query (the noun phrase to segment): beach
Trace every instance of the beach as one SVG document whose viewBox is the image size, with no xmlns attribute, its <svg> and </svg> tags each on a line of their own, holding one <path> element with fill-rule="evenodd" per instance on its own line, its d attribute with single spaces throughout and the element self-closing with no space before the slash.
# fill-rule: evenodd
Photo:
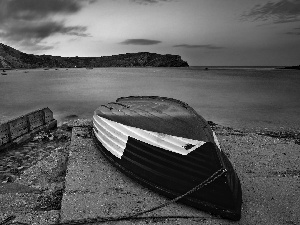
<svg viewBox="0 0 300 225">
<path fill-rule="evenodd" d="M 197 210 L 180 206 L 183 210 L 174 212 L 177 203 L 152 213 L 143 215 L 143 219 L 116 222 L 116 224 L 200 224 L 247 224 L 299 224 L 300 218 L 299 178 L 300 174 L 300 151 L 299 140 L 291 137 L 272 137 L 267 134 L 251 133 L 218 125 L 210 121 L 211 128 L 215 131 L 223 150 L 233 165 L 241 181 L 243 197 L 242 212 L 242 219 L 238 222 L 233 222 L 215 217 Z M 1 208 L 1 219 L 12 214 L 16 215 L 16 221 L 27 222 L 38 221 L 37 224 L 43 223 L 48 224 L 58 222 L 66 209 L 61 211 L 60 204 L 53 195 L 60 185 L 62 191 L 65 187 L 62 178 L 59 182 L 46 178 L 44 174 L 52 174 L 36 168 L 50 165 L 49 171 L 57 171 L 50 167 L 59 168 L 59 163 L 48 163 L 52 162 L 65 161 L 70 165 L 76 151 L 85 151 L 93 148 L 94 144 L 89 132 L 89 125 L 91 121 L 75 120 L 76 126 L 81 125 L 72 136 L 73 144 L 66 140 L 55 146 L 56 151 L 41 158 L 36 157 L 38 160 L 24 170 L 11 182 L 22 186 L 22 190 L 27 187 L 29 193 L 18 193 L 17 187 L 13 193 L 5 194 L 2 188 L 1 201 L 4 203 Z M 140 187 L 117 170 L 113 165 L 104 162 L 100 153 L 96 149 L 92 160 L 102 161 L 108 173 L 114 173 L 108 185 L 121 186 L 128 191 L 127 197 L 137 191 L 141 192 L 141 198 L 135 207 L 142 205 L 147 208 L 166 200 L 157 194 Z M 119 214 L 127 211 L 121 207 L 125 198 L 121 196 L 112 199 L 116 207 L 110 209 L 110 215 L 115 216 L 114 209 Z M 74 122 L 64 124 L 63 129 L 59 128 L 59 133 L 72 129 Z M 37 205 L 41 204 L 41 199 L 48 199 L 44 205 L 37 210 Z M 147 198 L 154 199 L 148 204 L 143 199 L 144 194 Z M 72 172 L 67 169 L 66 173 L 60 173 L 66 176 Z M 44 136 L 39 134 L 35 140 L 40 140 Z M 60 152 L 67 151 L 67 159 Z M 52 141 L 45 137 L 44 144 Z M 85 192 L 89 193 L 89 186 L 85 186 Z M 65 160 L 53 160 L 62 156 Z M 89 215 L 89 207 L 83 215 Z M 179 218 L 184 214 L 188 218 Z M 69 148 L 69 144 L 77 147 Z M 121 209 L 117 207 L 119 200 Z M 60 137 L 67 137 L 66 133 Z M 93 170 L 89 176 L 93 177 Z M 16 209 L 15 204 L 20 204 Z M 47 223 L 44 218 L 49 218 Z M 86 176 L 87 182 L 91 182 Z M 154 214 L 156 219 L 152 218 Z"/>
<path fill-rule="evenodd" d="M 56 70 L 27 70 L 9 71 L 8 75 L 1 77 L 0 102 L 2 106 L 0 110 L 0 122 L 6 121 L 39 108 L 48 107 L 52 110 L 59 126 L 56 130 L 39 134 L 31 140 L 0 159 L 2 174 L 1 179 L 2 185 L 0 192 L 2 205 L 0 218 L 4 219 L 11 215 L 16 215 L 16 221 L 39 224 L 49 224 L 60 221 L 64 216 L 68 208 L 62 208 L 62 203 L 68 187 L 68 168 L 79 169 L 76 165 L 71 168 L 72 156 L 81 149 L 88 154 L 92 154 L 85 177 L 76 179 L 79 183 L 93 176 L 96 182 L 100 178 L 95 171 L 102 167 L 91 167 L 101 162 L 106 166 L 100 170 L 111 173 L 114 179 L 108 181 L 108 187 L 123 185 L 128 193 L 137 193 L 149 200 L 132 199 L 131 206 L 146 209 L 166 200 L 155 193 L 148 191 L 136 184 L 103 159 L 100 153 L 95 147 L 88 131 L 93 111 L 102 104 L 113 101 L 122 96 L 139 95 L 156 95 L 170 97 L 186 102 L 208 121 L 218 138 L 223 150 L 233 165 L 241 181 L 243 199 L 241 220 L 235 223 L 214 217 L 209 214 L 182 206 L 176 203 L 160 211 L 154 212 L 155 218 L 151 215 L 143 214 L 144 219 L 115 222 L 119 224 L 197 224 L 259 224 L 300 224 L 299 178 L 300 164 L 300 140 L 298 88 L 299 76 L 295 71 L 274 71 L 269 68 L 242 68 L 210 69 L 206 71 L 201 68 L 107 68 Z M 127 212 L 117 200 L 104 210 L 109 210 L 112 217 L 116 215 L 114 209 L 121 213 Z M 87 212 L 79 215 L 90 216 L 96 212 L 82 205 L 81 210 Z M 130 201 L 130 194 L 117 197 L 121 201 Z M 84 124 L 82 130 L 73 129 L 74 124 Z M 87 195 L 92 190 L 82 184 Z M 99 197 L 91 200 L 91 205 L 95 199 L 103 199 Z M 56 176 L 60 179 L 52 179 Z M 179 216 L 183 214 L 185 218 Z"/>
<path fill-rule="evenodd" d="M 231 134 L 221 132 L 218 136 L 220 142 L 223 150 L 228 154 L 230 160 L 233 164 L 240 178 L 242 184 L 243 198 L 243 204 L 241 224 L 299 224 L 300 220 L 300 210 L 299 206 L 300 200 L 299 196 L 300 192 L 299 186 L 300 166 L 300 147 L 297 141 L 283 138 L 279 138 L 256 134 L 257 133 L 247 133 L 241 134 L 235 133 Z"/>
</svg>

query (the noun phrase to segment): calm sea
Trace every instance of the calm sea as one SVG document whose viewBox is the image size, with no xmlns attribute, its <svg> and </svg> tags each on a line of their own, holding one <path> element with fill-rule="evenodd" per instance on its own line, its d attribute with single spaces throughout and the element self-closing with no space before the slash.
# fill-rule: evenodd
<svg viewBox="0 0 300 225">
<path fill-rule="evenodd" d="M 0 76 L 0 120 L 4 121 L 43 107 L 48 107 L 54 112 L 54 116 L 60 123 L 71 115 L 76 115 L 80 118 L 91 118 L 94 110 L 102 104 L 113 101 L 122 96 L 141 95 L 150 95 L 170 97 L 181 100 L 187 103 L 206 119 L 222 125 L 247 129 L 258 128 L 263 129 L 267 128 L 272 130 L 280 128 L 285 129 L 300 129 L 300 72 L 295 70 L 280 70 L 264 67 L 216 67 L 205 70 L 201 67 L 191 67 L 189 68 L 110 68 L 41 70 L 43 69 L 29 70 L 8 71 L 6 76 Z"/>
</svg>

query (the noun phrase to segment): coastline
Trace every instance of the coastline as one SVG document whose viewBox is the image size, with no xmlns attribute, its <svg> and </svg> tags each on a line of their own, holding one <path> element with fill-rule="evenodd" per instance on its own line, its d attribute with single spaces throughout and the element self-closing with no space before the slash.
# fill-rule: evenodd
<svg viewBox="0 0 300 225">
<path fill-rule="evenodd" d="M 242 220 L 237 224 L 262 224 L 279 222 L 277 224 L 296 224 L 300 222 L 299 207 L 300 203 L 300 199 L 295 198 L 299 192 L 297 188 L 297 182 L 300 176 L 300 158 L 299 133 L 282 132 L 260 133 L 251 133 L 244 131 L 222 126 L 209 121 L 209 124 L 215 132 L 221 145 L 222 149 L 229 158 L 233 165 L 241 180 L 243 192 L 243 207 Z M 5 203 L 1 206 L 0 221 L 13 213 L 20 216 L 16 218 L 24 217 L 23 222 L 34 220 L 33 215 L 43 215 L 47 217 L 53 217 L 53 221 L 58 221 L 59 219 L 62 195 L 64 191 L 64 177 L 66 173 L 66 164 L 68 159 L 70 140 L 70 133 L 73 127 L 79 124 L 90 124 L 91 120 L 78 119 L 64 122 L 63 125 L 48 133 L 39 133 L 31 142 L 41 145 L 37 148 L 33 147 L 30 151 L 37 151 L 43 149 L 47 150 L 42 155 L 34 154 L 30 156 L 33 160 L 25 166 L 19 165 L 21 169 L 15 168 L 13 176 L 8 176 L 4 179 L 5 183 L 1 184 L 2 188 L 0 193 L 1 201 Z M 21 200 L 25 202 L 25 211 L 20 208 L 15 208 L 15 204 Z M 10 159 L 13 161 L 20 158 L 20 152 L 15 148 L 15 156 L 10 155 Z M 22 190 L 26 190 L 30 193 L 18 193 Z M 9 190 L 4 190 L 5 184 Z M 52 179 L 54 175 L 59 179 Z M 56 171 L 55 174 L 48 171 Z M 14 196 L 10 193 L 6 192 L 14 192 Z M 52 147 L 45 148 L 47 145 Z"/>
</svg>

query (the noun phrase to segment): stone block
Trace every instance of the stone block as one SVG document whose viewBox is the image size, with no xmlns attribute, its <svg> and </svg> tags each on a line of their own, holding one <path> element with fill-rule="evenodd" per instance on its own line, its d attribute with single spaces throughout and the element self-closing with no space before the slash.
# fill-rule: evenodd
<svg viewBox="0 0 300 225">
<path fill-rule="evenodd" d="M 43 109 L 44 115 L 45 123 L 47 123 L 53 120 L 53 113 L 49 108 L 45 108 Z"/>
<path fill-rule="evenodd" d="M 36 111 L 32 113 L 28 114 L 28 118 L 30 126 L 30 130 L 33 130 L 38 127 L 43 125 L 44 123 L 44 114 L 42 110 L 38 110 L 40 111 Z"/>
<path fill-rule="evenodd" d="M 9 126 L 12 140 L 18 137 L 19 137 L 24 134 L 28 133 L 28 126 L 27 117 L 25 116 L 23 116 L 9 122 Z"/>
<path fill-rule="evenodd" d="M 57 127 L 57 120 L 53 119 L 53 115 L 52 111 L 48 108 L 44 108 L 27 114 L 5 123 L 0 125 L 0 150 L 7 149 L 14 147 L 26 141 L 32 137 L 36 132 L 43 130 L 48 130 Z"/>
<path fill-rule="evenodd" d="M 9 127 L 7 123 L 3 123 L 5 124 L 0 124 L 0 146 L 9 142 L 10 141 L 9 138 Z"/>
</svg>

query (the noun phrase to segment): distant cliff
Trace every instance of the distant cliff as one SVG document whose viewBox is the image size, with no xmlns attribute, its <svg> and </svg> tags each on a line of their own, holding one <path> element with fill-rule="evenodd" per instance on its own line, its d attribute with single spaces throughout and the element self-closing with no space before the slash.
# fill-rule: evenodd
<svg viewBox="0 0 300 225">
<path fill-rule="evenodd" d="M 167 54 L 163 55 L 152 53 L 147 52 L 131 53 L 109 56 L 97 57 L 65 57 L 46 55 L 39 55 L 27 54 L 17 50 L 4 44 L 0 43 L 0 68 L 54 68 L 71 68 L 78 67 L 76 68 L 87 67 L 187 67 L 189 66 L 187 62 L 182 60 L 180 56 Z"/>
<path fill-rule="evenodd" d="M 300 70 L 300 65 L 296 66 L 288 66 L 277 68 L 278 69 L 291 69 Z"/>
</svg>

